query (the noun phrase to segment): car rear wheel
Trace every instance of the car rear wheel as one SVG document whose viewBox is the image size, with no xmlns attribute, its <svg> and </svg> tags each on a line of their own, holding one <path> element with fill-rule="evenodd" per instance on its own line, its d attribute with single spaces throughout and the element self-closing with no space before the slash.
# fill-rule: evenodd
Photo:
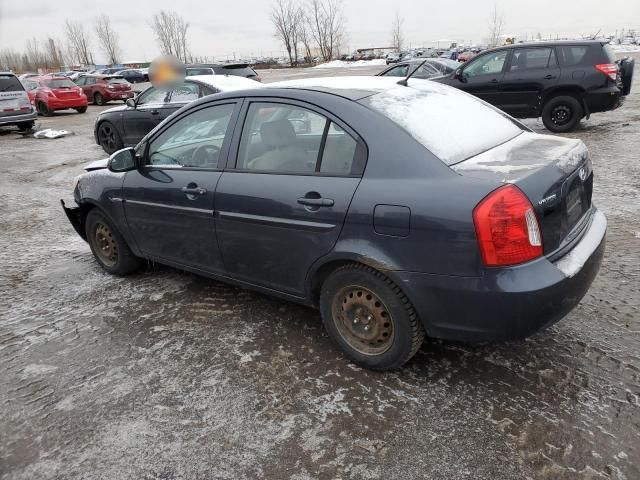
<svg viewBox="0 0 640 480">
<path fill-rule="evenodd" d="M 84 107 L 80 107 L 76 108 L 76 111 L 81 114 L 86 112 L 87 110 L 87 106 L 82 106 Z"/>
<path fill-rule="evenodd" d="M 51 116 L 53 112 L 52 112 L 44 102 L 39 102 L 37 108 L 39 114 L 43 116 L 47 117 Z"/>
<path fill-rule="evenodd" d="M 364 367 L 379 370 L 386 370 L 400 367 L 417 352 L 423 341 L 425 332 L 409 300 L 395 284 L 383 274 L 365 265 L 354 264 L 341 267 L 335 271 L 326 279 L 321 288 L 320 303 L 321 314 L 326 330 L 333 339 L 353 361 Z"/>
<path fill-rule="evenodd" d="M 105 104 L 105 100 L 103 96 L 103 95 L 98 92 L 99 93 L 95 93 L 94 98 L 94 104 L 101 106 Z"/>
<path fill-rule="evenodd" d="M 124 146 L 119 134 L 114 125 L 107 121 L 103 121 L 98 128 L 98 141 L 100 145 L 106 153 L 111 154 L 123 148 Z"/>
<path fill-rule="evenodd" d="M 572 131 L 576 128 L 584 114 L 583 109 L 578 99 L 572 96 L 556 96 L 548 100 L 545 104 L 542 111 L 542 119 L 544 124 L 547 129 L 553 132 L 560 133 Z"/>
<path fill-rule="evenodd" d="M 87 216 L 85 224 L 85 230 L 89 245 L 95 258 L 103 269 L 112 274 L 124 276 L 134 272 L 140 268 L 141 264 L 141 260 L 133 254 L 121 235 L 113 226 L 103 213 L 96 209 L 92 209 Z"/>
</svg>

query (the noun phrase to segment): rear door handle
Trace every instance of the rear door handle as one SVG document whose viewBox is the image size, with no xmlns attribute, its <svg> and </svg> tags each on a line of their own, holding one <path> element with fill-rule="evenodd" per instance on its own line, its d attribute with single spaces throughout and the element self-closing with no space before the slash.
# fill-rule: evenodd
<svg viewBox="0 0 640 480">
<path fill-rule="evenodd" d="M 298 198 L 297 202 L 302 205 L 314 207 L 330 207 L 334 206 L 334 200 L 326 198 L 310 198 L 302 197 Z"/>
<path fill-rule="evenodd" d="M 490 80 L 490 83 L 498 83 L 498 80 L 494 78 L 495 79 Z"/>
<path fill-rule="evenodd" d="M 208 192 L 205 188 L 199 187 L 182 187 L 181 190 L 184 194 L 189 195 L 204 195 Z"/>
</svg>

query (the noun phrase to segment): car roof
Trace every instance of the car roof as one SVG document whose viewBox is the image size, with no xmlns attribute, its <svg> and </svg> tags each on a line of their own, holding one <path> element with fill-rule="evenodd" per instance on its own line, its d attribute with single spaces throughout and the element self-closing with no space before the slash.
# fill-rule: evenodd
<svg viewBox="0 0 640 480">
<path fill-rule="evenodd" d="M 264 87 L 264 85 L 259 82 L 242 77 L 230 75 L 196 75 L 194 76 L 190 76 L 185 79 L 187 81 L 194 81 L 208 85 L 222 91 L 230 91 Z"/>
<path fill-rule="evenodd" d="M 609 41 L 600 39 L 590 40 L 592 39 L 586 40 L 579 39 L 577 40 L 570 40 L 557 40 L 541 41 L 518 43 L 510 45 L 507 45 L 496 47 L 490 50 L 505 49 L 524 47 L 545 47 L 557 45 L 604 45 L 610 42 Z"/>
<path fill-rule="evenodd" d="M 375 94 L 397 88 L 419 88 L 420 90 L 433 91 L 441 89 L 441 85 L 426 80 L 416 79 L 410 79 L 409 87 L 405 87 L 398 84 L 399 78 L 395 77 L 373 76 L 342 76 L 340 77 L 324 77 L 297 79 L 271 83 L 264 86 L 268 88 L 275 88 L 296 89 L 318 91 L 332 94 L 344 97 L 353 101 L 357 101 Z"/>
<path fill-rule="evenodd" d="M 8 72 L 0 71 L 0 75 L 9 76 L 16 76 L 16 74 L 12 72 L 6 71 Z"/>
</svg>

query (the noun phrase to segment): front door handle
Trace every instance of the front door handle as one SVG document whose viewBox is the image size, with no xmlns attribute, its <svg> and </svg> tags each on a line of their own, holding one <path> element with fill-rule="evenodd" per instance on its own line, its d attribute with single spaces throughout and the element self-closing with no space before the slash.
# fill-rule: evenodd
<svg viewBox="0 0 640 480">
<path fill-rule="evenodd" d="M 555 79 L 556 77 L 556 76 L 549 74 L 545 76 L 544 79 L 547 80 Z"/>
<path fill-rule="evenodd" d="M 330 207 L 334 206 L 334 200 L 326 198 L 312 198 L 302 197 L 298 198 L 297 202 L 302 205 L 313 207 Z"/>
<path fill-rule="evenodd" d="M 490 83 L 498 83 L 498 80 L 494 78 L 495 79 L 490 80 Z"/>
<path fill-rule="evenodd" d="M 208 192 L 205 188 L 199 187 L 182 187 L 181 190 L 184 194 L 189 195 L 204 195 Z"/>
<path fill-rule="evenodd" d="M 154 111 L 153 109 L 150 113 L 153 115 L 158 115 L 160 113 L 159 110 L 154 109 Z"/>
</svg>

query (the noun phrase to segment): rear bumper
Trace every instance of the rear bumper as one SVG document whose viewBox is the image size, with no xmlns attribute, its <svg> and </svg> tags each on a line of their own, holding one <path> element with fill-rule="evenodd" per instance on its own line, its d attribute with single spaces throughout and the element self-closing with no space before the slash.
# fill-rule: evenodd
<svg viewBox="0 0 640 480">
<path fill-rule="evenodd" d="M 37 119 L 37 114 L 34 108 L 32 106 L 31 111 L 27 113 L 13 115 L 3 116 L 0 117 L 0 126 L 14 125 L 19 123 L 33 121 Z"/>
<path fill-rule="evenodd" d="M 522 265 L 509 268 L 489 269 L 483 277 L 450 277 L 409 272 L 396 272 L 396 277 L 404 291 L 410 299 L 430 336 L 452 340 L 474 342 L 485 342 L 524 338 L 557 322 L 569 313 L 579 302 L 588 290 L 599 270 L 605 248 L 606 219 L 602 213 L 595 211 L 589 227 L 578 243 L 563 257 L 554 263 L 544 258 Z"/>
<path fill-rule="evenodd" d="M 609 111 L 620 107 L 624 102 L 625 97 L 622 94 L 621 90 L 617 87 L 612 87 L 610 88 L 605 88 L 592 91 L 584 94 L 584 100 L 590 113 Z"/>
<path fill-rule="evenodd" d="M 61 98 L 54 99 L 48 98 L 46 104 L 49 110 L 60 110 L 64 109 L 86 107 L 88 104 L 86 96 L 78 98 L 60 99 Z"/>
<path fill-rule="evenodd" d="M 133 98 L 135 94 L 132 90 L 126 91 L 113 91 L 105 90 L 103 96 L 106 101 L 121 100 L 125 100 L 129 98 Z"/>
</svg>

